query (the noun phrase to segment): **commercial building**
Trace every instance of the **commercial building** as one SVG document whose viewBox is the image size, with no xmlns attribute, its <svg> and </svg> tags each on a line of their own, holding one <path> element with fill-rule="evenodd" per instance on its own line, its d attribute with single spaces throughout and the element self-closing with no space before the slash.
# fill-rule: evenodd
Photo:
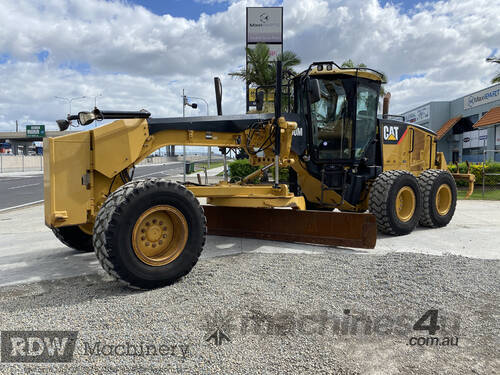
<svg viewBox="0 0 500 375">
<path fill-rule="evenodd" d="M 482 162 L 484 150 L 500 150 L 500 83 L 479 91 L 472 93 L 451 101 L 432 101 L 402 114 L 407 122 L 413 122 L 431 129 L 437 133 L 437 144 L 438 150 L 444 153 L 447 161 L 461 161 Z M 500 152 L 487 152 L 486 159 L 500 161 Z"/>
</svg>

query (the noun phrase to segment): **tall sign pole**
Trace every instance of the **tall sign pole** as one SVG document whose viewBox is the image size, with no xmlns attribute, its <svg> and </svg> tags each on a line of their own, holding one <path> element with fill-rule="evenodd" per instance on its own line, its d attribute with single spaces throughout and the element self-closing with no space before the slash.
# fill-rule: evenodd
<svg viewBox="0 0 500 375">
<path fill-rule="evenodd" d="M 246 48 L 250 49 L 254 49 L 258 43 L 264 43 L 269 48 L 270 60 L 276 60 L 279 54 L 283 52 L 283 7 L 246 7 Z M 251 88 L 247 81 L 246 86 L 246 108 L 248 113 L 251 106 L 255 106 L 255 88 Z M 246 71 L 249 68 L 248 53 L 246 49 Z"/>
<path fill-rule="evenodd" d="M 185 184 L 186 180 L 186 147 L 187 146 L 183 145 L 183 181 Z M 182 111 L 183 119 L 185 116 L 185 112 L 186 98 L 185 93 L 183 88 L 182 95 Z"/>
<path fill-rule="evenodd" d="M 247 50 L 248 46 L 248 15 L 249 9 L 247 6 L 246 11 L 246 39 L 245 50 L 246 60 L 245 71 L 248 72 L 248 54 Z M 250 112 L 249 111 L 249 84 L 245 79 L 246 89 L 246 113 Z"/>
</svg>

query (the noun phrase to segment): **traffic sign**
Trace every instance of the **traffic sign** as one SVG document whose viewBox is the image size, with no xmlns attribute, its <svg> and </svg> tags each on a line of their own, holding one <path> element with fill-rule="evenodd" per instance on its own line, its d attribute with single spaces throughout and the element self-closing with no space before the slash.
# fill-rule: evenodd
<svg viewBox="0 0 500 375">
<path fill-rule="evenodd" d="M 26 136 L 29 137 L 45 137 L 45 125 L 26 125 Z"/>
</svg>

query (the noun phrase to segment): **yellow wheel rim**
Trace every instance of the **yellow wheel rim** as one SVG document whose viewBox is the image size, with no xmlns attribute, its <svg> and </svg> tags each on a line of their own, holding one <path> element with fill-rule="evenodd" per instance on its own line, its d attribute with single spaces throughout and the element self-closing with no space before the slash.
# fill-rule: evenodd
<svg viewBox="0 0 500 375">
<path fill-rule="evenodd" d="M 177 208 L 167 205 L 159 205 L 151 208 L 144 212 L 139 218 L 133 228 L 132 243 L 134 252 L 139 259 L 146 264 L 153 266 L 162 266 L 170 263 L 176 259 L 182 252 L 186 244 L 188 237 L 188 227 L 187 222 L 183 214 Z"/>
<path fill-rule="evenodd" d="M 405 186 L 400 189 L 397 195 L 395 205 L 396 212 L 397 216 L 400 221 L 405 222 L 409 221 L 413 216 L 415 211 L 416 203 L 416 199 L 414 191 L 409 186 Z"/>
<path fill-rule="evenodd" d="M 452 197 L 452 193 L 449 184 L 443 184 L 439 186 L 436 194 L 435 201 L 436 210 L 440 216 L 445 216 L 449 211 L 451 207 Z"/>
</svg>

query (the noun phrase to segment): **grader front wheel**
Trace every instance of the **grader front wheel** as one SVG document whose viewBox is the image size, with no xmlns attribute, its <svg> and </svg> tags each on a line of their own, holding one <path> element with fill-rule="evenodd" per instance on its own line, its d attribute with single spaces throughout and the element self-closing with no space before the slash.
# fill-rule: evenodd
<svg viewBox="0 0 500 375">
<path fill-rule="evenodd" d="M 188 273 L 196 263 L 204 245 L 206 233 L 206 222 L 203 210 L 194 195 L 182 185 L 157 179 L 146 179 L 129 182 L 118 189 L 109 196 L 97 216 L 95 224 L 93 241 L 96 254 L 102 266 L 109 274 L 130 286 L 147 289 L 169 285 Z"/>
</svg>

